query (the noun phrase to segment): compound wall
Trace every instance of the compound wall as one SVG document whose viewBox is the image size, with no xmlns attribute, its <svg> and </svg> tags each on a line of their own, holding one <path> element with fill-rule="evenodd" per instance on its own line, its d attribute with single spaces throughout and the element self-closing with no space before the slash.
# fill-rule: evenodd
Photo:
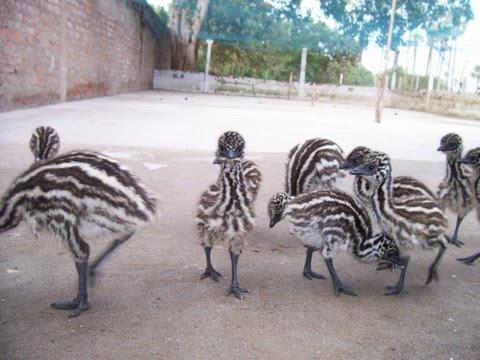
<svg viewBox="0 0 480 360">
<path fill-rule="evenodd" d="M 153 74 L 154 68 L 169 67 L 165 63 L 170 58 L 167 32 L 166 28 L 144 0 L 1 0 L 0 5 L 0 111 L 78 99 L 95 97 L 152 88 Z"/>
</svg>

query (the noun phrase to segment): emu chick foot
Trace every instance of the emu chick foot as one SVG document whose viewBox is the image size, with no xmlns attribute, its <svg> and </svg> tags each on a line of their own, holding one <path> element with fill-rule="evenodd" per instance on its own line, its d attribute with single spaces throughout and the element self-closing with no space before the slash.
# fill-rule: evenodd
<svg viewBox="0 0 480 360">
<path fill-rule="evenodd" d="M 313 280 L 314 278 L 317 279 L 324 279 L 326 278 L 322 275 L 318 273 L 313 272 L 313 271 L 308 269 L 304 269 L 303 272 L 303 276 L 307 278 L 308 279 Z"/>
<path fill-rule="evenodd" d="M 226 296 L 229 296 L 230 294 L 234 294 L 238 299 L 243 300 L 243 293 L 247 293 L 250 291 L 247 289 L 241 288 L 237 286 L 230 286 L 228 290 L 227 291 Z"/>
<path fill-rule="evenodd" d="M 88 301 L 81 301 L 77 299 L 72 300 L 74 301 L 61 301 L 52 303 L 51 306 L 53 309 L 62 310 L 72 310 L 72 312 L 66 317 L 70 318 L 75 317 L 79 315 L 83 312 L 89 309 L 89 305 Z"/>
<path fill-rule="evenodd" d="M 218 282 L 220 277 L 222 277 L 222 275 L 214 269 L 212 268 L 206 268 L 204 272 L 203 272 L 201 276 L 201 280 L 206 279 L 204 278 L 209 277 L 213 280 L 217 282 Z"/>
</svg>

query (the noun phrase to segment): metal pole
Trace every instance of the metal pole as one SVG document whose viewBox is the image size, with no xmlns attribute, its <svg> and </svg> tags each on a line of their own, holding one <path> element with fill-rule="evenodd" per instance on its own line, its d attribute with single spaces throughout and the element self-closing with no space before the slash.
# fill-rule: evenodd
<svg viewBox="0 0 480 360">
<path fill-rule="evenodd" d="M 209 72 L 211 53 L 211 48 L 213 43 L 213 39 L 208 39 L 206 40 L 207 44 L 207 50 L 205 67 L 204 78 L 204 86 L 203 91 L 204 93 L 208 93 L 209 87 Z"/>
<path fill-rule="evenodd" d="M 377 82 L 377 98 L 375 118 L 376 122 L 380 123 L 382 118 L 383 98 L 385 86 L 385 78 L 388 64 L 390 48 L 391 48 L 391 43 L 393 28 L 395 13 L 396 4 L 396 0 L 392 0 L 392 5 L 391 12 L 389 29 L 388 36 L 387 45 L 384 62 L 384 67 L 383 72 L 380 76 Z"/>
<path fill-rule="evenodd" d="M 305 74 L 307 55 L 307 48 L 302 48 L 301 63 L 300 75 L 299 84 L 299 92 L 298 94 L 300 98 L 303 98 L 304 96 L 305 75 Z"/>
</svg>

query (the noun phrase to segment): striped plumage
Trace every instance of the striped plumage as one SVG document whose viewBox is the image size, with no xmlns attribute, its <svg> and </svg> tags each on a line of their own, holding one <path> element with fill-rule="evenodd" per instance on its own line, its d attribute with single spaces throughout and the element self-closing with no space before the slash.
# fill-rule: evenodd
<svg viewBox="0 0 480 360">
<path fill-rule="evenodd" d="M 473 173 L 473 188 L 475 193 L 475 197 L 477 210 L 477 218 L 480 223 L 480 146 L 471 150 L 462 158 L 457 161 L 461 163 L 469 165 Z M 473 255 L 466 257 L 457 259 L 467 264 L 473 264 L 480 256 L 480 252 Z"/>
<path fill-rule="evenodd" d="M 475 207 L 476 203 L 473 185 L 473 174 L 471 168 L 463 165 L 457 161 L 461 158 L 463 149 L 463 143 L 460 136 L 454 133 L 450 133 L 442 137 L 440 146 L 437 150 L 446 153 L 446 170 L 445 177 L 439 185 L 437 193 L 440 205 L 443 209 L 448 208 L 457 215 L 457 221 L 454 233 L 451 240 L 455 243 L 464 244 L 457 240 L 458 232 L 459 227 L 464 217 Z"/>
<path fill-rule="evenodd" d="M 231 284 L 227 294 L 232 293 L 240 299 L 247 290 L 239 287 L 237 275 L 237 264 L 246 239 L 253 231 L 254 221 L 253 205 L 261 182 L 261 174 L 256 164 L 252 161 L 243 159 L 244 141 L 240 134 L 233 132 L 227 132 L 220 137 L 215 162 L 221 166 L 217 182 L 209 187 L 201 196 L 196 216 L 197 229 L 206 255 L 207 266 L 201 278 L 209 277 L 216 281 L 222 275 L 216 271 L 211 263 L 211 250 L 214 244 L 221 242 L 225 244 L 229 249 L 232 266 L 232 273 Z"/>
<path fill-rule="evenodd" d="M 409 176 L 398 176 L 393 179 L 393 202 L 401 202 L 420 197 L 426 197 L 433 200 L 437 200 L 432 191 L 424 184 L 420 181 Z M 364 206 L 371 209 L 371 199 L 374 191 L 374 186 L 371 179 L 367 177 L 356 176 L 354 182 L 353 188 L 355 194 Z M 347 157 L 344 163 L 340 165 L 340 169 L 351 169 L 360 165 L 362 162 L 373 150 L 363 146 L 359 146 L 352 150 Z"/>
<path fill-rule="evenodd" d="M 242 160 L 242 168 L 245 180 L 245 184 L 247 191 L 247 195 L 250 202 L 252 203 L 256 200 L 262 179 L 262 176 L 256 163 L 250 160 Z"/>
<path fill-rule="evenodd" d="M 398 265 L 398 251 L 395 242 L 382 234 L 373 234 L 370 219 L 367 211 L 354 197 L 340 190 L 331 188 L 317 191 L 292 197 L 284 193 L 275 194 L 271 199 L 268 205 L 268 213 L 271 221 L 270 226 L 274 226 L 277 222 L 283 219 L 287 220 L 292 234 L 298 238 L 305 245 L 320 250 L 331 276 L 335 292 L 337 297 L 341 291 L 351 295 L 357 295 L 351 289 L 343 285 L 338 278 L 333 267 L 332 255 L 336 248 L 349 248 L 354 257 L 362 261 L 387 261 Z"/>
<path fill-rule="evenodd" d="M 30 140 L 30 148 L 34 156 L 35 162 L 40 161 L 44 161 L 50 159 L 58 153 L 60 145 L 60 141 L 59 137 L 57 133 L 53 128 L 46 126 L 42 126 L 35 129 Z"/>
<path fill-rule="evenodd" d="M 343 160 L 343 150 L 334 142 L 328 139 L 314 138 L 306 141 L 293 147 L 288 153 L 286 165 L 285 184 L 285 192 L 290 196 L 295 196 L 315 191 L 324 188 L 330 188 L 336 185 L 337 180 L 345 175 L 339 171 L 339 167 Z M 313 252 L 317 249 L 307 246 L 303 275 L 307 278 L 311 280 L 315 278 L 324 279 L 323 275 L 313 272 L 311 263 Z"/>
<path fill-rule="evenodd" d="M 76 316 L 89 308 L 86 286 L 88 261 L 90 250 L 86 240 L 94 236 L 107 235 L 114 236 L 115 240 L 109 245 L 106 251 L 91 264 L 89 272 L 92 276 L 96 266 L 116 247 L 133 235 L 136 227 L 152 219 L 155 212 L 155 202 L 128 170 L 119 164 L 98 153 L 82 151 L 74 151 L 35 164 L 16 179 L 6 192 L 0 204 L 0 231 L 4 231 L 17 225 L 22 219 L 26 220 L 35 235 L 48 231 L 67 243 L 74 256 L 79 278 L 79 287 L 77 296 L 72 302 L 60 302 L 52 304 L 53 308 L 74 310 L 69 316 Z"/>
<path fill-rule="evenodd" d="M 332 187 L 338 178 L 342 176 L 339 170 L 339 166 L 343 161 L 343 151 L 334 141 L 318 138 L 306 140 L 303 144 L 298 144 L 290 150 L 287 159 L 286 167 L 285 190 L 287 194 L 294 196 L 327 187 Z"/>
<path fill-rule="evenodd" d="M 383 231 L 394 240 L 403 249 L 420 244 L 423 248 L 440 247 L 438 255 L 431 267 L 426 283 L 430 283 L 432 279 L 437 279 L 437 265 L 449 242 L 448 238 L 445 233 L 447 229 L 447 221 L 436 201 L 427 197 L 408 198 L 400 203 L 394 201 L 393 197 L 392 174 L 392 169 L 389 157 L 385 154 L 380 152 L 372 152 L 363 161 L 361 165 L 351 170 L 351 174 L 370 177 L 374 190 L 371 201 L 373 209 L 380 222 Z M 387 289 L 387 293 L 396 294 L 401 294 L 403 290 L 403 281 L 406 269 L 406 264 L 402 271 L 402 275 L 397 285 Z M 408 263 L 408 257 L 403 257 L 404 261 Z"/>
<path fill-rule="evenodd" d="M 225 243 L 230 250 L 236 254 L 240 254 L 243 248 L 244 240 L 253 229 L 254 217 L 252 207 L 252 203 L 250 202 L 242 167 L 242 161 L 238 159 L 230 159 L 222 162 L 217 183 L 209 187 L 201 196 L 196 217 L 198 229 L 202 246 L 212 247 L 216 243 L 221 242 Z"/>
</svg>

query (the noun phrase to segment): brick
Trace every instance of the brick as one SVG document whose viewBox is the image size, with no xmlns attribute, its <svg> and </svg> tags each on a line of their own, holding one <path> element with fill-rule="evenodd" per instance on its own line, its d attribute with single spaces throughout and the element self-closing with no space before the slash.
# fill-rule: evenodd
<svg viewBox="0 0 480 360">
<path fill-rule="evenodd" d="M 0 45 L 4 49 L 0 61 L 0 77 L 2 81 L 2 90 L 8 96 L 0 96 L 0 111 L 60 101 L 60 77 L 61 67 L 67 65 L 67 99 L 77 99 L 151 88 L 156 55 L 160 47 L 168 48 L 168 44 L 162 44 L 143 28 L 143 53 L 141 54 L 139 16 L 135 10 L 127 6 L 125 1 L 111 0 L 94 1 L 90 0 L 66 0 L 63 7 L 58 0 L 0 0 Z M 65 35 L 61 36 L 61 16 L 66 18 Z M 65 39 L 64 47 L 67 61 L 62 62 L 61 39 Z M 143 68 L 139 71 L 140 55 Z M 65 8 L 65 13 L 61 14 L 61 7 Z"/>
</svg>

